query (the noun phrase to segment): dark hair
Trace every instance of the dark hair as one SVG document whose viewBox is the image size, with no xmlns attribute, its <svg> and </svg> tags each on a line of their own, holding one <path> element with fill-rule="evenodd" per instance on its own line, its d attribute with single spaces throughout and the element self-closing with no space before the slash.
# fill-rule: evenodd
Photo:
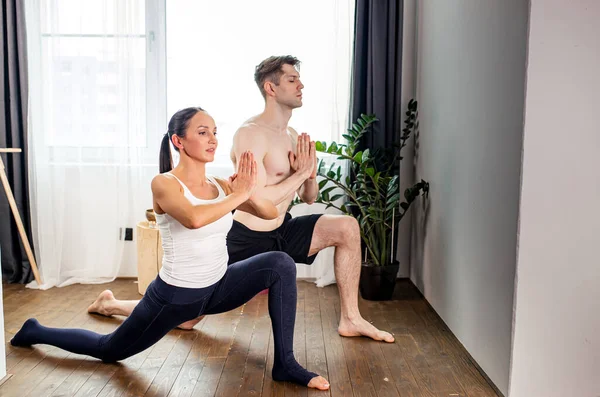
<svg viewBox="0 0 600 397">
<path fill-rule="evenodd" d="M 200 111 L 205 111 L 199 107 L 190 107 L 178 111 L 172 116 L 168 124 L 168 131 L 164 135 L 161 142 L 159 157 L 159 167 L 160 173 L 171 171 L 173 167 L 170 150 L 170 143 L 172 135 L 176 135 L 182 138 L 184 138 L 191 119 L 193 117 Z M 175 150 L 179 150 L 176 146 Z"/>
<path fill-rule="evenodd" d="M 266 98 L 266 93 L 264 89 L 264 83 L 267 81 L 273 82 L 275 85 L 279 85 L 280 79 L 283 73 L 282 66 L 287 64 L 295 67 L 300 65 L 300 61 L 296 58 L 290 55 L 286 55 L 284 56 L 272 56 L 264 60 L 258 65 L 256 66 L 254 76 L 255 81 L 263 97 Z"/>
</svg>

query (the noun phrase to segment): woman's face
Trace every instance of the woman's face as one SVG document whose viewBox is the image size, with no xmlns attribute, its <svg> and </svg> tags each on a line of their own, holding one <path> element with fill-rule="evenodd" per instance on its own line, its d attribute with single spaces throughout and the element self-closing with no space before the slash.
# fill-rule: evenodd
<svg viewBox="0 0 600 397">
<path fill-rule="evenodd" d="M 186 131 L 185 138 L 181 139 L 177 137 L 180 144 L 174 143 L 178 148 L 188 156 L 196 160 L 204 162 L 213 162 L 218 143 L 217 136 L 217 129 L 213 118 L 207 113 L 203 111 L 198 111 L 190 120 Z"/>
</svg>

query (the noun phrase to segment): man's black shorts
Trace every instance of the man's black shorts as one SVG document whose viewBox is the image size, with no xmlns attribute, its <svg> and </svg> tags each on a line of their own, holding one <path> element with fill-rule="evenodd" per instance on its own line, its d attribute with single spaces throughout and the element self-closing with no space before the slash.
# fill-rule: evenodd
<svg viewBox="0 0 600 397">
<path fill-rule="evenodd" d="M 314 262 L 316 255 L 308 256 L 315 224 L 322 214 L 314 214 L 292 218 L 291 213 L 286 213 L 283 224 L 273 231 L 255 231 L 248 228 L 240 222 L 234 221 L 232 227 L 227 236 L 227 245 L 229 257 L 229 265 L 261 253 L 273 251 L 283 251 L 292 257 L 296 263 L 311 264 Z"/>
</svg>

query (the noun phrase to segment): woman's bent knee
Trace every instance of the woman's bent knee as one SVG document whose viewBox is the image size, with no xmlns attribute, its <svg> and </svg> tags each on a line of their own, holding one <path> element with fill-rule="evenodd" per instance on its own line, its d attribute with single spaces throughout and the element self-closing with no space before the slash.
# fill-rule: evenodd
<svg viewBox="0 0 600 397">
<path fill-rule="evenodd" d="M 278 251 L 269 252 L 269 266 L 276 272 L 281 276 L 291 276 L 296 277 L 296 264 L 294 260 L 287 253 Z"/>
</svg>

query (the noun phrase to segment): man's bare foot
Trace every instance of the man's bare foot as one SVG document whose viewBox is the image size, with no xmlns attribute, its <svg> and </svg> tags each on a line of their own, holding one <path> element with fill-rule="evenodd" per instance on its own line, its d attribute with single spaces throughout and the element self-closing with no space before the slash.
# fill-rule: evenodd
<svg viewBox="0 0 600 397">
<path fill-rule="evenodd" d="M 189 330 L 193 329 L 195 325 L 199 323 L 204 317 L 205 316 L 201 316 L 197 318 L 186 322 L 179 325 L 177 328 L 184 330 Z"/>
<path fill-rule="evenodd" d="M 311 388 L 314 388 L 320 390 L 329 390 L 329 386 L 330 386 L 327 380 L 321 376 L 317 376 L 317 377 L 312 378 L 307 386 L 307 387 Z"/>
<path fill-rule="evenodd" d="M 357 320 L 343 319 L 340 322 L 338 329 L 338 333 L 342 336 L 348 337 L 361 336 L 365 336 L 378 341 L 384 341 L 390 343 L 394 343 L 394 337 L 390 333 L 379 330 L 360 316 Z"/>
<path fill-rule="evenodd" d="M 93 313 L 100 314 L 106 316 L 110 316 L 113 314 L 110 309 L 109 303 L 116 300 L 111 290 L 104 290 L 98 297 L 93 304 L 88 307 L 88 313 Z"/>
</svg>

